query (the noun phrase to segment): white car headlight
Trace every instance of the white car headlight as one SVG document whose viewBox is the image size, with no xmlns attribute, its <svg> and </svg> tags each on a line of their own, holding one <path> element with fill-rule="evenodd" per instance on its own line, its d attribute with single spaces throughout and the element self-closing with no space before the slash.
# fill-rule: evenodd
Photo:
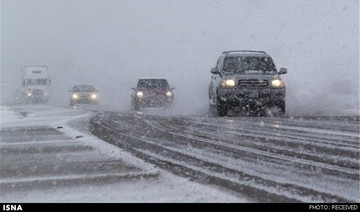
<svg viewBox="0 0 360 212">
<path fill-rule="evenodd" d="M 226 79 L 225 81 L 225 79 L 221 81 L 221 86 L 224 87 L 234 87 L 235 85 L 235 80 L 231 79 Z"/>
<path fill-rule="evenodd" d="M 274 87 L 278 88 L 279 87 L 284 87 L 284 83 L 283 80 L 279 79 L 275 79 L 271 81 L 271 86 Z"/>
<path fill-rule="evenodd" d="M 29 92 L 28 94 L 27 92 L 27 96 L 29 96 L 29 97 L 33 94 Z"/>
<path fill-rule="evenodd" d="M 166 94 L 167 97 L 171 98 L 173 94 L 171 93 L 173 92 L 168 91 Z"/>
<path fill-rule="evenodd" d="M 138 91 L 136 94 L 138 98 L 142 98 L 144 95 L 142 91 Z"/>
<path fill-rule="evenodd" d="M 91 98 L 94 99 L 96 99 L 97 98 L 97 94 L 91 94 Z"/>
<path fill-rule="evenodd" d="M 77 94 L 73 94 L 72 97 L 73 99 L 77 99 L 78 97 L 78 95 Z"/>
</svg>

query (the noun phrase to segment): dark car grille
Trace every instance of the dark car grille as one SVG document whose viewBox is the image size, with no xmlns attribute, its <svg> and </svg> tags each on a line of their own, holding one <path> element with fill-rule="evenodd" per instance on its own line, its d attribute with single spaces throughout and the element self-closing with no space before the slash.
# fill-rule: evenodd
<svg viewBox="0 0 360 212">
<path fill-rule="evenodd" d="M 33 95 L 43 95 L 43 91 L 40 89 L 33 89 L 32 92 Z"/>
<path fill-rule="evenodd" d="M 238 82 L 238 86 L 243 87 L 268 87 L 269 85 L 269 81 L 267 80 L 261 80 L 261 81 L 257 79 L 248 79 L 244 80 L 239 80 Z"/>
<path fill-rule="evenodd" d="M 86 99 L 90 98 L 90 94 L 80 94 L 79 97 L 85 99 Z"/>
</svg>

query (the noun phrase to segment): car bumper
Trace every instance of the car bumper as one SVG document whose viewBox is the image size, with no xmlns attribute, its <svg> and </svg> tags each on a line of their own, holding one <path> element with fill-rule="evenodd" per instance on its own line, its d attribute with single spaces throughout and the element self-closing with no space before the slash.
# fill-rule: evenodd
<svg viewBox="0 0 360 212">
<path fill-rule="evenodd" d="M 72 99 L 69 101 L 73 104 L 77 103 L 84 104 L 97 104 L 98 102 L 98 100 L 97 99 L 81 98 L 79 99 Z"/>
<path fill-rule="evenodd" d="M 26 96 L 26 100 L 30 102 L 45 102 L 49 100 L 49 96 L 45 95 L 34 95 L 30 96 Z"/>
<path fill-rule="evenodd" d="M 137 98 L 135 99 L 135 103 L 136 105 L 140 105 L 144 107 L 150 107 L 163 106 L 169 104 L 171 104 L 173 101 L 173 99 L 171 98 L 160 96 L 156 97 L 152 97 L 142 98 Z"/>
<path fill-rule="evenodd" d="M 254 104 L 258 105 L 277 104 L 285 101 L 286 90 L 284 88 L 270 89 L 272 88 L 264 89 L 232 89 L 222 88 L 218 90 L 218 96 L 220 103 L 223 103 L 231 105 L 243 105 Z"/>
</svg>

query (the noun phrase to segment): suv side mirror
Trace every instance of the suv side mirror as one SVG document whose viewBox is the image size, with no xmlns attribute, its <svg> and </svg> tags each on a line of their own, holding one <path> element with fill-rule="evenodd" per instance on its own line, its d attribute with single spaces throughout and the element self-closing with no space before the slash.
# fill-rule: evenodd
<svg viewBox="0 0 360 212">
<path fill-rule="evenodd" d="M 135 88 L 130 88 L 135 91 L 137 89 Z"/>
<path fill-rule="evenodd" d="M 220 74 L 219 70 L 217 70 L 219 69 L 215 67 L 211 69 L 211 73 L 214 74 Z"/>
<path fill-rule="evenodd" d="M 173 90 L 176 88 L 174 87 L 172 88 L 170 89 Z"/>
<path fill-rule="evenodd" d="M 280 68 L 279 73 L 280 74 L 286 74 L 287 73 L 287 69 L 285 68 Z"/>
</svg>

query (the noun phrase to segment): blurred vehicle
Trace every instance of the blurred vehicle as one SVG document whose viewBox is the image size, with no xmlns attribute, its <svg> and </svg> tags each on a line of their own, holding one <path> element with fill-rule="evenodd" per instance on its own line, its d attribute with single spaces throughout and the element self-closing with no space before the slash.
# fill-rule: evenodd
<svg viewBox="0 0 360 212">
<path fill-rule="evenodd" d="M 50 93 L 51 81 L 48 70 L 48 66 L 25 66 L 22 68 L 21 89 L 17 89 L 15 97 L 17 103 L 47 103 L 50 97 Z"/>
<path fill-rule="evenodd" d="M 136 88 L 132 88 L 134 91 L 131 97 L 131 101 L 133 108 L 137 110 L 141 107 L 150 107 L 169 106 L 173 103 L 174 99 L 174 95 L 173 90 L 175 88 L 170 88 L 170 87 L 166 79 L 152 78 L 148 78 L 146 79 L 139 79 Z"/>
<path fill-rule="evenodd" d="M 70 94 L 70 105 L 72 106 L 78 103 L 83 104 L 98 104 L 99 102 L 98 98 L 99 100 L 98 92 L 93 85 L 76 85 L 74 86 L 73 86 L 72 90 L 69 90 Z"/>
<path fill-rule="evenodd" d="M 211 69 L 211 82 L 209 86 L 209 101 L 211 111 L 215 110 L 219 116 L 226 116 L 229 108 L 259 112 L 258 114 L 265 114 L 267 109 L 274 109 L 279 114 L 284 114 L 286 109 L 285 104 L 285 84 L 279 75 L 287 73 L 287 68 L 281 68 L 278 72 L 272 59 L 266 52 L 262 51 L 234 50 L 236 51 L 225 51 L 219 58 L 215 67 Z"/>
</svg>

